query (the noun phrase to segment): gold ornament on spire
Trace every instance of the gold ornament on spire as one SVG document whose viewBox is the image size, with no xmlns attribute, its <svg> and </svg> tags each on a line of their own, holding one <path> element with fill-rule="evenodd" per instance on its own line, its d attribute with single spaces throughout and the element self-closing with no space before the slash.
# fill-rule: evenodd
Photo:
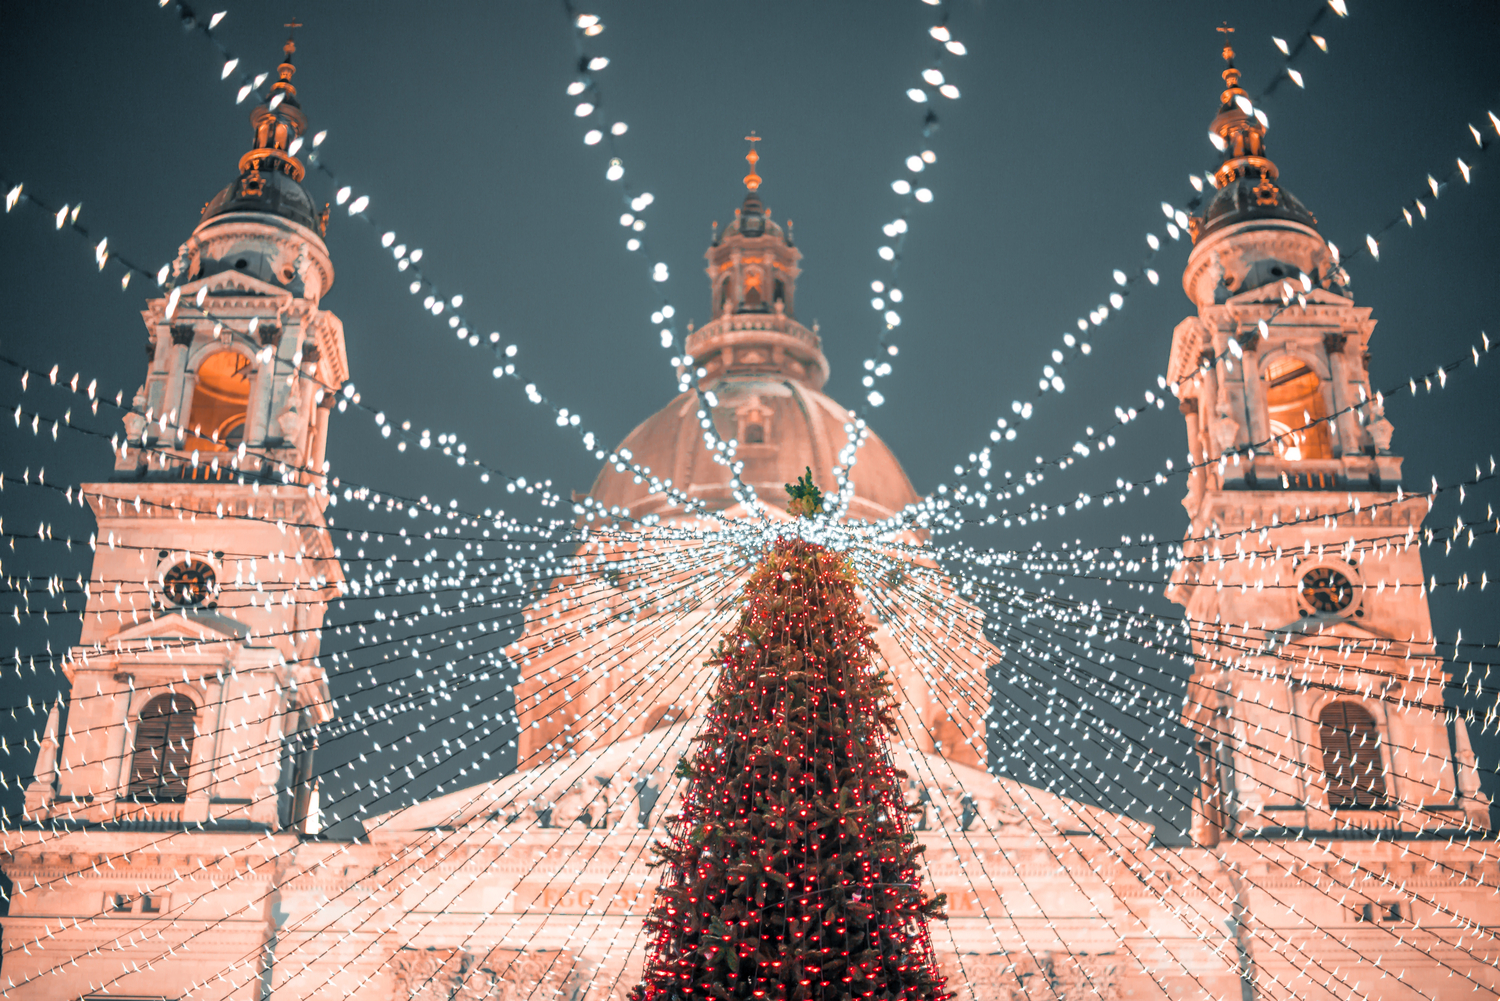
<svg viewBox="0 0 1500 1001">
<path fill-rule="evenodd" d="M 1276 204 L 1276 191 L 1273 182 L 1277 175 L 1276 166 L 1266 157 L 1264 140 L 1266 129 L 1261 113 L 1254 109 L 1250 97 L 1240 84 L 1240 72 L 1234 65 L 1235 50 L 1228 42 L 1235 29 L 1226 23 L 1216 29 L 1225 37 L 1222 56 L 1226 64 L 1222 77 L 1226 88 L 1221 95 L 1221 108 L 1210 128 L 1210 138 L 1223 157 L 1215 178 L 1217 187 L 1222 188 L 1241 177 L 1253 176 L 1264 184 L 1256 190 L 1256 196 L 1259 204 Z"/>
<path fill-rule="evenodd" d="M 293 143 L 300 147 L 300 139 L 306 130 L 306 119 L 297 102 L 297 90 L 291 81 L 296 71 L 293 58 L 296 48 L 291 32 L 303 25 L 294 21 L 287 24 L 289 36 L 283 47 L 284 57 L 278 68 L 278 79 L 272 84 L 269 102 L 251 113 L 251 123 L 255 133 L 255 146 L 241 157 L 239 168 L 242 175 L 255 175 L 258 184 L 260 172 L 269 170 L 281 172 L 300 182 L 305 175 L 305 166 L 294 156 Z"/>
<path fill-rule="evenodd" d="M 748 190 L 752 192 L 756 191 L 761 183 L 762 179 L 755 170 L 759 157 L 754 144 L 761 140 L 752 129 L 751 135 L 745 137 L 746 141 L 752 144 L 750 149 L 745 158 L 750 166 L 750 171 L 743 180 Z"/>
</svg>

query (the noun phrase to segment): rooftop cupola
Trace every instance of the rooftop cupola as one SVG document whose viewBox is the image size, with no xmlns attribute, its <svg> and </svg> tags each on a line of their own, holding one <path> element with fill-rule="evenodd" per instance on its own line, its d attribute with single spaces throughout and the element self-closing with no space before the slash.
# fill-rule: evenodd
<svg viewBox="0 0 1500 1001">
<path fill-rule="evenodd" d="M 1235 50 L 1227 43 L 1221 51 L 1225 62 L 1220 107 L 1209 128 L 1209 138 L 1222 157 L 1213 179 L 1215 189 L 1199 214 L 1188 219 L 1194 247 L 1184 278 L 1184 290 L 1199 305 L 1221 302 L 1239 293 L 1275 282 L 1294 281 L 1303 273 L 1325 289 L 1336 272 L 1327 244 L 1318 232 L 1316 217 L 1279 182 L 1279 170 L 1266 151 L 1267 118 L 1240 85 L 1240 72 L 1234 64 Z M 1220 28 L 1226 35 L 1234 29 Z"/>
<path fill-rule="evenodd" d="M 758 193 L 763 179 L 756 170 L 760 157 L 755 146 L 761 139 L 753 133 L 746 139 L 753 145 L 745 158 L 751 167 L 743 182 L 748 192 L 729 225 L 721 229 L 715 223 L 713 240 L 705 255 L 712 299 L 712 320 L 690 336 L 686 345 L 694 368 L 702 367 L 709 373 L 699 382 L 708 388 L 724 377 L 739 374 L 776 374 L 819 388 L 826 380 L 829 370 L 816 333 L 794 320 L 795 292 L 801 254 L 794 244 L 790 220 L 784 227 L 772 220 L 772 214 Z"/>
<path fill-rule="evenodd" d="M 306 168 L 296 155 L 307 129 L 307 120 L 298 101 L 296 88 L 291 82 L 296 70 L 292 60 L 296 46 L 290 37 L 284 45 L 284 59 L 278 67 L 277 80 L 272 84 L 269 100 L 255 109 L 250 116 L 254 146 L 240 157 L 238 178 L 205 205 L 202 220 L 237 212 L 258 212 L 279 215 L 321 233 L 324 224 L 315 211 L 313 202 L 301 185 Z"/>
</svg>

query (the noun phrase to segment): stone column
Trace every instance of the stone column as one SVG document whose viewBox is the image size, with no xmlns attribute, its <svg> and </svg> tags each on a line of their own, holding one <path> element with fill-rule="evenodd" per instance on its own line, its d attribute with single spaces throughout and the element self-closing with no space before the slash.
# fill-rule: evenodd
<svg viewBox="0 0 1500 1001">
<path fill-rule="evenodd" d="M 170 368 L 171 347 L 168 332 L 168 325 L 159 322 L 156 326 L 153 342 L 155 346 L 148 369 L 146 384 L 143 388 L 144 402 L 142 413 L 149 409 L 154 417 L 160 414 L 163 394 L 166 383 L 164 372 Z M 161 369 L 156 368 L 159 363 L 165 363 L 165 368 Z"/>
<path fill-rule="evenodd" d="M 1347 387 L 1346 360 L 1344 350 L 1347 335 L 1342 333 L 1324 335 L 1324 346 L 1329 362 L 1331 395 L 1333 412 L 1338 413 L 1351 404 Z M 1358 454 L 1360 450 L 1361 431 L 1352 413 L 1340 413 L 1333 423 L 1330 432 L 1332 450 L 1335 457 L 1351 454 Z"/>
<path fill-rule="evenodd" d="M 262 747 L 258 754 L 265 762 L 265 774 L 270 775 L 266 781 L 257 783 L 251 795 L 250 820 L 263 823 L 275 828 L 279 823 L 279 786 L 282 774 L 285 737 L 285 712 L 276 711 L 269 713 L 270 718 L 265 725 Z M 259 700 L 269 707 L 276 707 L 283 697 L 271 698 Z M 241 682 L 249 686 L 249 675 Z M 259 675 L 269 682 L 270 674 Z"/>
<path fill-rule="evenodd" d="M 175 444 L 175 426 L 184 426 L 187 416 L 183 411 L 185 394 L 184 387 L 188 355 L 194 336 L 194 327 L 184 324 L 170 327 L 171 345 L 167 353 L 167 372 L 161 397 L 159 414 L 169 414 L 167 432 L 158 432 L 159 436 Z"/>
<path fill-rule="evenodd" d="M 195 736 L 184 815 L 184 821 L 203 821 L 209 818 L 209 804 L 213 788 L 217 746 L 217 731 L 222 687 L 216 679 L 205 679 L 202 710 L 199 715 Z"/>
<path fill-rule="evenodd" d="M 309 449 L 308 464 L 313 470 L 320 473 L 325 459 L 329 421 L 336 397 L 333 392 L 326 392 L 322 402 L 316 405 L 315 426 Z"/>
<path fill-rule="evenodd" d="M 262 326 L 263 343 L 271 346 L 276 363 L 268 386 L 266 440 L 279 439 L 284 446 L 298 447 L 302 443 L 293 439 L 299 429 L 284 426 L 282 419 L 294 397 L 301 389 L 299 367 L 293 360 L 300 349 L 301 330 L 293 324 L 284 328 Z"/>
<path fill-rule="evenodd" d="M 1244 394 L 1250 442 L 1256 443 L 1255 453 L 1260 454 L 1271 454 L 1269 423 L 1264 380 L 1261 373 L 1261 347 L 1265 342 L 1257 337 L 1256 347 L 1246 349 L 1241 361 L 1244 371 Z"/>
<path fill-rule="evenodd" d="M 115 691 L 111 694 L 115 701 L 116 714 L 106 751 L 113 759 L 114 780 L 109 782 L 110 768 L 108 764 L 103 770 L 106 782 L 105 787 L 99 791 L 99 801 L 106 819 L 113 817 L 116 800 L 123 794 L 128 776 L 131 743 L 129 721 L 133 689 L 125 688 L 117 681 Z"/>
<path fill-rule="evenodd" d="M 243 440 L 247 447 L 259 448 L 264 446 L 270 430 L 271 409 L 276 375 L 282 368 L 273 349 L 270 361 L 258 363 L 255 368 L 249 395 L 245 435 Z M 267 343 L 267 327 L 258 329 L 262 339 L 262 350 Z"/>
</svg>

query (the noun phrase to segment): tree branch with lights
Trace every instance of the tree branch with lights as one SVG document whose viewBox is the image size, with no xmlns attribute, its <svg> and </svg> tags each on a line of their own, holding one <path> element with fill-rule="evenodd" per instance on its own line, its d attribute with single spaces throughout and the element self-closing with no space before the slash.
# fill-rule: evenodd
<svg viewBox="0 0 1500 1001">
<path fill-rule="evenodd" d="M 945 895 L 925 896 L 918 863 L 922 848 L 907 822 L 908 808 L 885 740 L 896 724 L 890 680 L 872 664 L 873 631 L 860 610 L 854 570 L 844 555 L 801 539 L 781 539 L 769 550 L 747 583 L 745 604 L 737 625 L 722 639 L 712 661 L 722 671 L 696 750 L 677 766 L 690 783 L 669 839 L 653 847 L 666 874 L 646 926 L 651 945 L 642 981 L 631 994 L 634 1001 L 692 997 L 725 1001 L 827 997 L 944 1001 L 951 996 L 935 962 L 927 922 L 944 918 Z M 822 510 L 822 496 L 808 472 L 789 492 L 789 512 L 811 518 Z"/>
</svg>

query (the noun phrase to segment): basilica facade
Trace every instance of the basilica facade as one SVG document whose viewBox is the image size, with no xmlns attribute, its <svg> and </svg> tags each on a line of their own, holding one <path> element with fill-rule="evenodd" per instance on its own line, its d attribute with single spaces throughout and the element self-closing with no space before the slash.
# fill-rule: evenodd
<svg viewBox="0 0 1500 1001">
<path fill-rule="evenodd" d="M 670 561 L 693 542 L 599 523 L 584 537 L 575 575 L 552 582 L 505 653 L 517 667 L 518 767 L 512 774 L 364 820 L 364 836 L 340 841 L 317 830 L 316 739 L 334 713 L 318 651 L 326 606 L 344 583 L 325 517 L 328 415 L 348 374 L 341 322 L 321 305 L 334 273 L 294 145 L 306 130 L 289 49 L 270 103 L 252 114 L 255 143 L 181 249 L 170 296 L 146 303 L 151 359 L 109 481 L 82 488 L 98 520 L 98 548 L 83 635 L 65 669 L 70 689 L 49 716 L 21 827 L 3 833 L 0 864 L 15 889 L 4 927 L 0 993 L 17 999 L 138 998 L 574 999 L 624 997 L 646 952 L 640 928 L 660 875 L 647 864 L 682 785 L 676 767 L 698 730 L 710 677 L 700 669 L 733 602 Z M 1195 657 L 1182 717 L 1197 756 L 1190 845 L 1162 843 L 1148 823 L 989 773 L 990 668 L 1007 654 L 929 560 L 910 561 L 946 599 L 911 613 L 893 577 L 867 589 L 880 655 L 903 697 L 893 754 L 910 782 L 930 885 L 950 900 L 933 942 L 958 998 L 1496 998 L 1500 976 L 1482 957 L 1495 930 L 1500 863 L 1483 848 L 1491 820 L 1462 718 L 1444 712 L 1418 546 L 1426 499 L 1401 492 L 1400 459 L 1366 371 L 1374 320 L 1354 299 L 1314 217 L 1283 185 L 1231 63 L 1213 130 L 1225 150 L 1210 198 L 1189 224 L 1194 245 L 1182 283 L 1196 310 L 1172 335 L 1169 368 L 1192 454 L 1184 554 L 1167 591 L 1184 608 Z M 761 198 L 752 164 L 750 192 L 706 252 L 712 319 L 688 336 L 680 372 L 690 386 L 614 449 L 591 491 L 594 509 L 696 530 L 748 513 L 749 495 L 774 498 L 807 467 L 831 480 L 853 415 L 821 391 L 829 371 L 818 330 L 796 320 L 800 250 Z M 920 499 L 893 454 L 870 434 L 850 472 L 850 518 L 891 518 Z M 896 614 L 926 614 L 932 648 L 911 644 L 892 624 Z M 146 582 L 144 599 L 103 586 L 124 578 Z M 632 471 L 639 466 L 672 483 L 670 497 Z"/>
</svg>

